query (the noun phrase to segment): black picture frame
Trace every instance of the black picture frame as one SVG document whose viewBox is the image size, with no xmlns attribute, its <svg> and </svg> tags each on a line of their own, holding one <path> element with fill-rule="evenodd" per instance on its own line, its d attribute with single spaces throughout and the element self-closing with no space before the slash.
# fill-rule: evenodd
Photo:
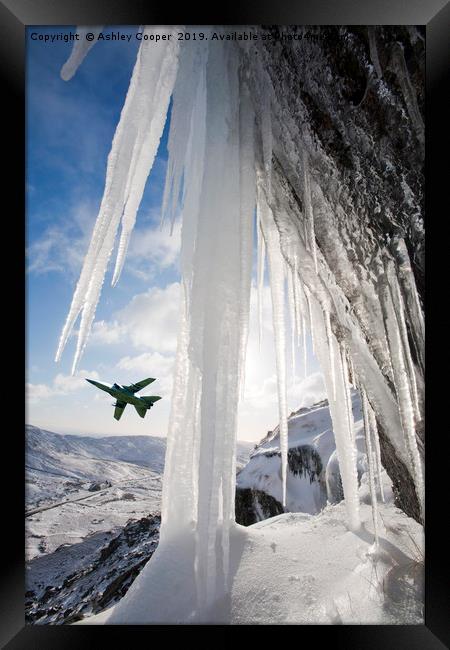
<svg viewBox="0 0 450 650">
<path fill-rule="evenodd" d="M 181 9 L 169 8 L 166 3 L 134 0 L 92 0 L 88 3 L 71 0 L 3 0 L 0 4 L 0 63 L 6 107 L 4 141 L 9 163 L 7 187 L 12 200 L 11 206 L 16 226 L 12 244 L 23 250 L 25 230 L 24 169 L 25 135 L 25 30 L 32 25 L 123 24 L 273 24 L 374 25 L 405 24 L 426 25 L 426 177 L 426 212 L 430 223 L 441 217 L 448 172 L 438 162 L 448 128 L 447 104 L 443 96 L 449 65 L 450 4 L 444 0 L 357 0 L 308 0 L 301 2 L 278 0 L 241 1 L 233 6 L 203 6 L 186 3 Z M 121 626 L 122 630 L 109 626 L 24 626 L 24 542 L 23 514 L 24 492 L 24 430 L 17 426 L 9 431 L 8 458 L 13 469 L 8 485 L 11 497 L 5 504 L 4 520 L 8 522 L 8 554 L 3 556 L 0 583 L 0 645 L 12 650 L 91 647 L 105 643 L 109 634 L 117 642 L 119 633 L 133 633 L 131 643 L 141 643 L 134 634 L 148 632 L 147 626 Z M 331 634 L 333 646 L 341 648 L 370 648 L 422 650 L 449 647 L 448 584 L 443 576 L 447 562 L 444 546 L 445 514 L 437 518 L 436 500 L 445 492 L 438 486 L 446 469 L 439 467 L 439 447 L 431 434 L 427 437 L 427 467 L 426 500 L 427 506 L 425 624 L 420 626 L 308 626 L 318 644 L 323 634 Z M 25 286 L 22 257 L 15 255 L 9 271 L 16 278 L 19 300 Z M 14 334 L 23 334 L 26 315 L 20 306 L 16 311 L 19 321 Z M 17 341 L 15 363 L 20 368 L 21 341 Z M 435 421 L 430 409 L 428 421 Z M 199 626 L 181 626 L 192 630 Z"/>
</svg>

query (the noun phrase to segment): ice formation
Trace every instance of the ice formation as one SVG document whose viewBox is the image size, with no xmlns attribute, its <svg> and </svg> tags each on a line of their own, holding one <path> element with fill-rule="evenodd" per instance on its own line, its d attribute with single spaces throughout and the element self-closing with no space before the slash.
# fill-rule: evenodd
<svg viewBox="0 0 450 650">
<path fill-rule="evenodd" d="M 363 389 L 362 392 L 362 401 L 367 457 L 369 473 L 369 480 L 372 509 L 375 538 L 375 542 L 378 546 L 379 541 L 378 534 L 378 515 L 377 498 L 375 484 L 375 474 L 377 470 L 377 461 L 374 450 L 374 437 L 376 434 L 372 427 L 372 422 L 369 415 L 370 404 L 368 404 L 367 397 Z M 380 483 L 380 476 L 378 473 L 378 479 Z"/>
<path fill-rule="evenodd" d="M 80 313 L 81 318 L 74 369 L 86 344 L 120 221 L 122 226 L 113 283 L 119 279 L 137 212 L 160 139 L 171 97 L 173 101 L 168 147 L 169 156 L 161 219 L 172 223 L 179 211 L 182 217 L 182 305 L 166 459 L 162 515 L 161 545 L 172 543 L 181 529 L 193 537 L 197 594 L 192 611 L 202 611 L 227 592 L 230 531 L 234 521 L 236 406 L 242 386 L 249 315 L 254 221 L 256 208 L 258 310 L 262 337 L 262 301 L 265 255 L 268 261 L 277 367 L 284 503 L 286 494 L 287 440 L 285 285 L 287 275 L 292 330 L 302 334 L 305 372 L 306 356 L 305 323 L 309 323 L 313 346 L 324 373 L 342 479 L 349 528 L 356 530 L 360 524 L 355 438 L 349 386 L 357 384 L 363 393 L 372 501 L 376 510 L 375 480 L 382 491 L 378 424 L 413 478 L 423 515 L 423 469 L 415 432 L 423 407 L 412 358 L 406 321 L 412 324 L 417 357 L 423 361 L 423 316 L 403 241 L 393 242 L 398 274 L 390 257 L 372 266 L 378 275 L 379 297 L 362 278 L 355 282 L 343 240 L 345 230 L 337 230 L 336 217 L 320 184 L 321 175 L 312 172 L 322 164 L 320 149 L 314 148 L 307 124 L 296 130 L 300 151 L 289 140 L 289 122 L 275 91 L 276 80 L 266 72 L 262 45 L 258 56 L 248 56 L 249 43 L 197 39 L 188 43 L 174 39 L 157 43 L 143 39 L 109 157 L 104 195 L 88 251 L 56 353 L 58 360 Z M 422 132 L 401 52 L 397 52 L 397 71 L 414 126 L 421 139 Z M 357 287 L 352 305 L 335 278 L 337 271 Z M 295 192 L 280 171 L 280 159 L 295 170 Z M 369 314 L 365 325 L 374 333 L 372 346 L 355 315 L 356 311 Z M 339 194 L 331 173 L 327 193 Z M 371 54 L 375 57 L 375 40 L 371 33 Z"/>
<path fill-rule="evenodd" d="M 74 46 L 68 59 L 61 69 L 61 78 L 66 81 L 70 80 L 74 75 L 88 53 L 90 51 L 97 41 L 98 35 L 102 32 L 103 26 L 94 27 L 92 26 L 87 27 L 79 26 L 76 31 L 76 35 L 78 39 L 74 42 Z M 90 41 L 85 38 L 88 33 L 93 34 L 93 39 Z"/>
<path fill-rule="evenodd" d="M 156 43 L 143 39 L 137 58 L 126 99 L 114 137 L 108 160 L 104 193 L 94 230 L 68 315 L 61 336 L 56 356 L 58 360 L 80 313 L 81 320 L 72 372 L 74 372 L 85 346 L 93 321 L 108 263 L 113 249 L 120 220 L 122 220 L 122 228 L 113 283 L 118 279 L 147 177 L 151 169 L 161 136 L 176 75 L 178 62 L 178 45 L 176 40 L 160 41 Z"/>
</svg>

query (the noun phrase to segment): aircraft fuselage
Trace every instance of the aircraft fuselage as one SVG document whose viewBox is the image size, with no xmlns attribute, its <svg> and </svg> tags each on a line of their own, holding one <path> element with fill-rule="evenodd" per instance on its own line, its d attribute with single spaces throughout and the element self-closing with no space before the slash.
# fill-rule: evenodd
<svg viewBox="0 0 450 650">
<path fill-rule="evenodd" d="M 153 377 L 129 386 L 122 386 L 116 383 L 111 386 L 106 385 L 91 379 L 87 379 L 88 382 L 106 392 L 116 399 L 115 410 L 114 415 L 115 419 L 119 420 L 127 404 L 133 405 L 140 416 L 144 417 L 147 410 L 149 410 L 157 400 L 162 399 L 158 396 L 146 396 L 138 397 L 135 393 L 150 383 L 154 381 Z"/>
</svg>

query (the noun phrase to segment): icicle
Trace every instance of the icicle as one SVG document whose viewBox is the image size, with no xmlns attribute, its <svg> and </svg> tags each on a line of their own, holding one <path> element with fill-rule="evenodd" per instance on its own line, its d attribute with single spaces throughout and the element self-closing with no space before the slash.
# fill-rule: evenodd
<svg viewBox="0 0 450 650">
<path fill-rule="evenodd" d="M 307 304 L 308 312 L 309 316 L 310 330 L 312 344 L 312 348 L 314 355 L 315 353 L 315 343 L 314 332 L 312 312 L 311 306 L 310 295 L 309 289 L 304 284 L 304 291 Z"/>
<path fill-rule="evenodd" d="M 318 273 L 317 255 L 315 239 L 314 222 L 314 215 L 312 206 L 309 167 L 308 155 L 305 149 L 303 155 L 304 186 L 304 202 L 305 218 L 307 230 L 307 247 L 313 256 L 315 272 Z"/>
<path fill-rule="evenodd" d="M 147 127 L 153 126 L 152 137 L 154 142 L 158 142 L 161 134 L 157 132 L 157 127 L 162 131 L 164 124 L 161 107 L 148 102 L 149 96 L 155 90 L 152 81 L 156 84 L 162 81 L 160 73 L 163 69 L 166 75 L 166 110 L 175 76 L 178 53 L 178 46 L 176 42 L 166 41 L 156 44 L 148 40 L 143 40 L 137 58 L 126 99 L 114 137 L 108 161 L 104 193 L 89 247 L 60 339 L 56 356 L 56 362 L 60 357 L 78 316 L 83 311 L 73 368 L 75 369 L 86 343 L 94 317 L 108 262 L 112 251 L 119 222 L 129 200 L 130 176 L 135 169 L 137 152 L 140 148 L 138 142 Z M 127 224 L 123 234 L 122 249 L 123 253 L 129 232 L 131 212 L 127 211 Z M 139 186 L 133 195 L 132 204 L 136 205 L 136 198 L 140 190 Z M 152 112 L 153 107 L 158 115 L 154 120 Z M 144 76 L 146 83 L 140 83 Z M 155 28 L 148 28 L 153 32 Z"/>
<path fill-rule="evenodd" d="M 334 355 L 333 350 L 333 336 L 331 328 L 330 318 L 330 314 L 326 309 L 324 312 L 324 317 L 326 326 L 327 340 L 330 361 L 331 377 L 332 384 L 333 390 L 332 394 L 333 396 L 333 400 L 336 401 L 336 382 L 334 365 L 333 360 Z"/>
<path fill-rule="evenodd" d="M 288 293 L 288 300 L 290 316 L 291 342 L 291 351 L 292 373 L 292 384 L 295 385 L 296 359 L 296 337 L 297 331 L 296 327 L 297 317 L 297 313 L 293 283 L 292 271 L 288 264 L 286 265 L 286 269 Z"/>
<path fill-rule="evenodd" d="M 240 394 L 243 398 L 245 379 L 245 365 L 244 361 L 249 329 L 249 313 L 247 307 L 250 301 L 251 285 L 253 243 L 254 232 L 253 228 L 256 203 L 256 175 L 255 171 L 254 130 L 255 117 L 249 91 L 246 84 L 241 84 L 239 112 L 240 140 L 240 211 L 241 253 L 240 257 L 241 263 L 241 288 L 242 294 L 240 302 L 241 310 L 240 316 L 242 330 L 240 360 L 241 373 L 240 384 Z"/>
<path fill-rule="evenodd" d="M 288 436 L 287 411 L 285 341 L 285 320 L 284 311 L 285 307 L 284 284 L 284 264 L 280 249 L 280 238 L 274 219 L 260 183 L 258 187 L 258 206 L 260 206 L 264 236 L 266 242 L 269 265 L 269 271 L 272 302 L 273 325 L 275 340 L 279 410 L 280 424 L 280 444 L 282 467 L 282 503 L 286 508 L 286 486 L 287 470 Z"/>
<path fill-rule="evenodd" d="M 370 57 L 375 70 L 379 79 L 383 78 L 381 66 L 379 61 L 377 45 L 376 39 L 375 26 L 371 25 L 373 26 L 368 26 L 369 45 L 370 53 Z"/>
<path fill-rule="evenodd" d="M 416 438 L 414 416 L 414 409 L 411 397 L 407 365 L 404 357 L 401 337 L 395 311 L 390 293 L 388 280 L 386 276 L 380 278 L 380 295 L 382 302 L 386 334 L 390 352 L 395 387 L 397 396 L 399 413 L 409 457 L 410 466 L 422 514 L 424 517 L 424 484 L 422 464 Z"/>
<path fill-rule="evenodd" d="M 384 490 L 383 486 L 382 477 L 382 472 L 381 455 L 378 429 L 375 414 L 370 404 L 367 399 L 368 409 L 369 421 L 374 441 L 374 447 L 376 467 L 376 473 L 378 485 L 380 492 L 380 496 L 383 503 L 385 502 Z"/>
<path fill-rule="evenodd" d="M 130 237 L 136 221 L 136 215 L 144 192 L 145 184 L 154 162 L 163 131 L 170 100 L 176 77 L 178 64 L 177 51 L 167 49 L 158 65 L 152 70 L 148 70 L 146 82 L 147 94 L 141 93 L 140 100 L 140 109 L 143 113 L 136 140 L 133 159 L 130 168 L 128 186 L 129 190 L 122 217 L 122 227 L 117 256 L 112 282 L 112 287 L 118 282 L 123 266 L 129 243 Z M 150 72 L 154 72 L 154 77 L 150 78 Z"/>
<path fill-rule="evenodd" d="M 393 48 L 392 57 L 394 70 L 400 85 L 408 112 L 417 138 L 423 146 L 425 142 L 425 138 L 424 123 L 419 108 L 415 91 L 410 79 L 404 55 L 403 47 L 398 41 Z"/>
<path fill-rule="evenodd" d="M 351 396 L 349 379 L 348 376 L 348 368 L 346 356 L 346 352 L 342 346 L 340 346 L 341 366 L 343 386 L 344 386 L 345 401 L 347 412 L 348 426 L 354 442 L 355 440 L 354 420 L 353 416 Z"/>
<path fill-rule="evenodd" d="M 303 352 L 304 374 L 304 378 L 308 377 L 307 376 L 307 348 L 306 333 L 306 329 L 305 320 L 303 316 L 302 318 L 302 322 L 303 342 Z"/>
<path fill-rule="evenodd" d="M 297 262 L 297 258 L 295 258 L 293 277 L 293 282 L 295 306 L 295 311 L 297 335 L 297 345 L 300 346 L 300 339 L 302 339 L 303 363 L 304 378 L 307 377 L 307 338 L 305 319 L 305 313 L 307 309 L 305 293 L 298 276 Z"/>
<path fill-rule="evenodd" d="M 257 210 L 257 292 L 258 314 L 259 349 L 261 350 L 263 331 L 263 294 L 264 280 L 265 258 L 265 243 L 261 223 L 260 207 L 258 205 Z"/>
<path fill-rule="evenodd" d="M 61 78 L 65 81 L 70 80 L 74 75 L 88 53 L 97 41 L 98 37 L 104 26 L 93 27 L 93 26 L 86 27 L 78 26 L 76 32 L 77 40 L 74 41 L 73 48 L 68 59 L 63 66 L 60 73 Z M 94 38 L 90 41 L 85 38 L 88 32 L 93 34 Z"/>
<path fill-rule="evenodd" d="M 420 421 L 421 417 L 417 387 L 415 370 L 411 355 L 404 313 L 404 305 L 397 279 L 392 267 L 390 260 L 387 264 L 387 273 L 391 296 L 399 328 L 403 349 L 403 354 L 405 358 L 408 370 L 408 379 L 410 386 L 411 398 L 413 405 L 416 421 Z"/>
<path fill-rule="evenodd" d="M 377 547 L 379 543 L 378 530 L 378 506 L 375 485 L 375 460 L 372 445 L 372 434 L 368 411 L 368 403 L 365 391 L 362 388 L 362 400 L 366 447 L 369 472 L 369 482 L 372 506 L 372 513 L 375 537 L 375 543 Z"/>
<path fill-rule="evenodd" d="M 411 327 L 411 332 L 413 337 L 419 363 L 423 373 L 425 369 L 425 353 L 424 349 L 425 333 L 425 323 L 413 272 L 407 248 L 404 239 L 400 237 L 395 237 L 392 243 L 393 249 L 396 256 L 398 272 L 398 278 L 402 286 L 402 294 L 405 300 L 408 313 L 408 322 Z"/>
<path fill-rule="evenodd" d="M 170 223 L 172 228 L 174 222 L 182 184 L 183 173 L 189 141 L 190 127 L 193 109 L 196 98 L 198 84 L 197 80 L 199 74 L 204 68 L 207 49 L 202 41 L 194 41 L 183 48 L 183 55 L 180 59 L 179 70 L 174 88 L 173 95 L 170 131 L 168 141 L 168 160 L 161 215 L 161 228 L 166 218 Z"/>
<path fill-rule="evenodd" d="M 297 347 L 301 346 L 300 345 L 300 340 L 302 336 L 302 319 L 301 296 L 301 290 L 299 286 L 298 275 L 297 263 L 297 259 L 295 256 L 294 261 L 294 266 L 291 270 L 291 277 L 293 290 L 294 302 L 294 313 L 295 327 L 297 339 Z"/>
<path fill-rule="evenodd" d="M 271 98 L 271 84 L 267 73 L 260 64 L 260 70 L 261 80 L 265 80 L 264 88 L 262 92 L 260 110 L 261 122 L 260 129 L 261 127 L 262 146 L 263 162 L 265 174 L 265 187 L 269 197 L 271 193 L 272 161 L 273 147 L 272 121 Z"/>
<path fill-rule="evenodd" d="M 349 528 L 356 531 L 360 526 L 357 466 L 357 451 L 353 431 L 352 420 L 349 416 L 349 411 L 346 401 L 346 391 L 348 391 L 348 384 L 345 380 L 345 370 L 342 363 L 342 357 L 336 344 L 330 347 L 326 313 L 312 294 L 310 300 L 316 343 L 316 354 L 319 360 L 325 380 L 334 432 L 343 488 Z M 332 399 L 334 389 L 336 393 L 336 398 Z M 331 376 L 334 375 L 334 384 Z"/>
<path fill-rule="evenodd" d="M 242 374 L 241 368 L 248 317 L 251 270 L 247 247 L 252 244 L 251 225 L 242 221 L 253 217 L 253 202 L 249 184 L 241 194 L 241 182 L 249 183 L 251 176 L 251 139 L 246 140 L 239 126 L 240 121 L 250 139 L 249 125 L 253 119 L 250 108 L 246 115 L 240 100 L 243 95 L 238 86 L 239 49 L 223 42 L 210 45 L 206 69 L 206 134 L 204 140 L 204 162 L 198 188 L 196 210 L 189 218 L 194 226 L 182 234 L 182 254 L 183 268 L 187 267 L 186 286 L 189 292 L 188 305 L 188 338 L 186 351 L 189 365 L 200 372 L 199 410 L 194 433 L 196 454 L 198 461 L 198 498 L 194 526 L 196 540 L 194 561 L 197 587 L 197 611 L 204 612 L 226 590 L 229 541 L 229 527 L 233 519 L 234 481 L 233 471 L 236 430 L 236 406 Z M 183 507 L 183 495 L 178 494 L 176 474 L 165 477 L 173 484 L 169 495 L 177 504 L 170 506 L 180 511 Z M 193 136 L 188 147 L 190 156 L 196 157 L 198 142 Z M 191 516 L 187 511 L 181 521 L 192 531 Z M 192 162 L 188 159 L 182 174 L 189 173 Z M 191 471 L 183 460 L 183 471 Z M 195 108 L 191 120 L 197 121 Z M 184 247 L 187 234 L 189 246 Z"/>
<path fill-rule="evenodd" d="M 351 377 L 351 382 L 352 386 L 356 389 L 357 388 L 357 384 L 354 367 L 352 359 L 350 355 L 348 357 L 348 361 L 350 369 Z"/>
</svg>

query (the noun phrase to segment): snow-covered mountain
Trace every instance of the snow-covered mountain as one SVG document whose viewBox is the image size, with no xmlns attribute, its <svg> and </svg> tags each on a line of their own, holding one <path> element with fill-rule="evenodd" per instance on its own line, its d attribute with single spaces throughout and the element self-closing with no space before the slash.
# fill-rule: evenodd
<svg viewBox="0 0 450 650">
<path fill-rule="evenodd" d="M 26 581 L 26 621 L 43 624 L 71 622 L 102 610 L 122 596 L 157 547 L 159 535 L 162 478 L 166 446 L 164 438 L 145 436 L 107 436 L 103 437 L 64 435 L 26 425 L 26 500 L 25 507 L 27 568 Z M 252 443 L 238 443 L 238 469 L 246 464 Z"/>
<path fill-rule="evenodd" d="M 148 436 L 121 436 L 93 437 L 57 434 L 29 425 L 26 428 L 26 452 L 27 488 L 26 492 L 27 510 L 62 500 L 82 490 L 94 489 L 97 483 L 99 488 L 114 485 L 145 478 L 150 474 L 161 475 L 164 467 L 165 439 Z"/>
<path fill-rule="evenodd" d="M 136 520 L 160 511 L 162 482 L 165 452 L 165 439 L 151 436 L 107 436 L 103 437 L 63 435 L 28 425 L 26 429 L 26 550 L 28 559 L 44 554 L 53 552 L 61 546 L 83 542 L 88 537 L 102 533 L 110 535 L 123 528 L 129 520 Z M 238 443 L 238 468 L 246 462 L 251 447 L 251 443 Z"/>
<path fill-rule="evenodd" d="M 342 500 L 343 494 L 333 429 L 327 399 L 310 407 L 302 408 L 290 415 L 288 422 L 288 440 L 289 441 L 286 511 L 318 514 L 329 503 L 336 503 Z M 238 522 L 247 525 L 283 513 L 282 494 L 281 461 L 279 427 L 272 431 L 254 449 L 246 466 L 238 473 L 236 503 Z M 352 390 L 352 406 L 356 443 L 358 450 L 358 479 L 367 470 L 363 421 L 360 397 L 358 391 Z"/>
</svg>

